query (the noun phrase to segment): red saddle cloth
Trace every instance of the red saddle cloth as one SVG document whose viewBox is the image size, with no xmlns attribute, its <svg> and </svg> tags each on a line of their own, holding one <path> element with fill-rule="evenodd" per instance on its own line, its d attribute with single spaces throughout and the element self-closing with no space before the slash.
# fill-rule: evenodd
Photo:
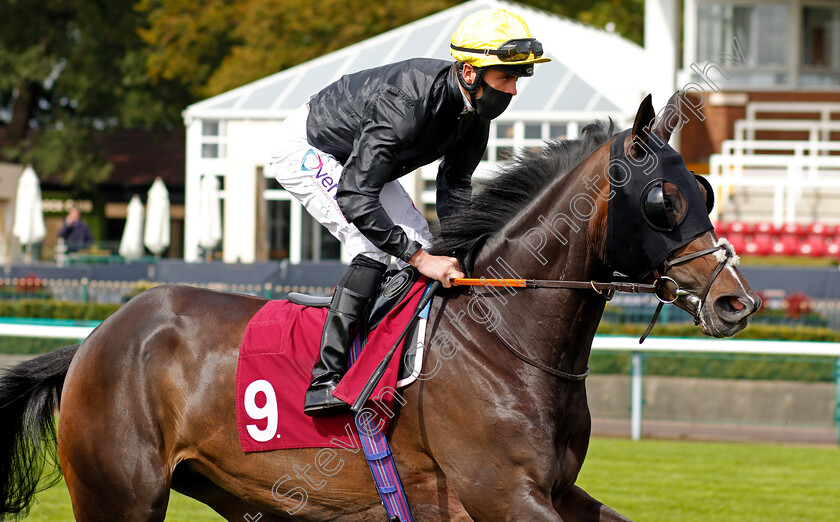
<svg viewBox="0 0 840 522">
<path fill-rule="evenodd" d="M 314 447 L 359 447 L 354 422 L 350 413 L 314 419 L 303 413 L 304 395 L 310 381 L 312 367 L 319 356 L 320 340 L 327 309 L 306 307 L 283 300 L 274 300 L 268 302 L 251 320 L 245 330 L 239 356 L 236 381 L 236 405 L 237 427 L 241 446 L 245 452 Z M 428 280 L 422 276 L 411 288 L 403 301 L 394 308 L 370 335 L 360 357 L 343 378 L 334 395 L 351 404 L 358 396 L 372 372 L 396 342 L 419 303 Z M 374 414 L 369 421 L 386 432 L 394 400 L 393 394 L 385 388 L 395 389 L 401 355 L 398 351 L 371 396 L 378 404 L 367 403 Z"/>
</svg>

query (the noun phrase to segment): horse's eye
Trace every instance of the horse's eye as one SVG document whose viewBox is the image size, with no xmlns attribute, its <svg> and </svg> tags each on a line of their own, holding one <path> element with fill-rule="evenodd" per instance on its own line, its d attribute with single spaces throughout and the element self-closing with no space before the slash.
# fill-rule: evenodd
<svg viewBox="0 0 840 522">
<path fill-rule="evenodd" d="M 682 193 L 676 185 L 670 182 L 659 179 L 651 182 L 643 191 L 641 201 L 641 209 L 644 219 L 652 228 L 663 231 L 672 231 L 682 220 L 686 214 L 686 202 Z"/>
</svg>

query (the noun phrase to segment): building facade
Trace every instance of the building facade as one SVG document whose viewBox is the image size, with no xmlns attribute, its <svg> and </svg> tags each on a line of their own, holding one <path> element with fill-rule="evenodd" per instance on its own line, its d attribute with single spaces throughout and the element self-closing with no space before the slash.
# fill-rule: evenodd
<svg viewBox="0 0 840 522">
<path fill-rule="evenodd" d="M 670 11 L 681 13 L 683 32 L 681 37 L 682 59 L 677 73 L 675 88 L 685 89 L 694 105 L 690 112 L 692 117 L 683 130 L 681 151 L 688 163 L 694 165 L 699 172 L 708 172 L 709 156 L 721 152 L 722 141 L 736 137 L 736 122 L 756 116 L 748 106 L 757 102 L 766 108 L 768 103 L 797 103 L 840 104 L 840 3 L 835 0 L 649 0 L 648 4 L 665 4 Z M 756 131 L 747 133 L 752 138 L 803 139 L 805 133 L 780 130 L 776 133 Z M 811 119 L 815 114 L 786 110 L 780 105 L 770 119 Z M 824 136 L 828 140 L 836 140 L 840 132 L 833 132 Z M 676 28 L 680 22 L 679 16 L 673 19 Z"/>
</svg>

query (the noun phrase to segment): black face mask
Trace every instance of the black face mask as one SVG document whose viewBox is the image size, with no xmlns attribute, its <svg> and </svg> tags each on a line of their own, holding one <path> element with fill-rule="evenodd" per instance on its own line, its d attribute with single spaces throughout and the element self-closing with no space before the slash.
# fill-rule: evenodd
<svg viewBox="0 0 840 522">
<path fill-rule="evenodd" d="M 630 131 L 625 131 L 616 136 L 610 150 L 610 187 L 614 194 L 609 203 L 606 254 L 608 266 L 634 279 L 641 279 L 650 274 L 676 251 L 713 227 L 707 213 L 711 200 L 704 199 L 694 175 L 688 171 L 680 154 L 653 135 L 647 140 L 646 151 L 656 157 L 655 166 L 651 168 L 648 159 L 632 160 L 625 156 L 624 142 Z"/>
<path fill-rule="evenodd" d="M 473 100 L 477 114 L 483 117 L 491 120 L 501 115 L 509 105 L 512 99 L 513 95 L 495 89 L 482 80 L 481 84 L 483 92 L 481 97 Z"/>
</svg>

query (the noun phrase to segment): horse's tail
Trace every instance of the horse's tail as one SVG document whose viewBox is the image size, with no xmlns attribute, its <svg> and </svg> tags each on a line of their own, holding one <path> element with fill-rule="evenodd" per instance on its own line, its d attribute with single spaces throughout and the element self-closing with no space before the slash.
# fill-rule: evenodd
<svg viewBox="0 0 840 522">
<path fill-rule="evenodd" d="M 7 369 L 0 378 L 0 520 L 9 515 L 27 514 L 36 492 L 48 488 L 60 480 L 60 470 L 57 457 L 56 430 L 54 413 L 59 403 L 61 390 L 72 359 L 80 346 L 76 345 L 62 348 Z M 55 467 L 49 479 L 40 483 L 46 462 L 50 461 Z"/>
</svg>

